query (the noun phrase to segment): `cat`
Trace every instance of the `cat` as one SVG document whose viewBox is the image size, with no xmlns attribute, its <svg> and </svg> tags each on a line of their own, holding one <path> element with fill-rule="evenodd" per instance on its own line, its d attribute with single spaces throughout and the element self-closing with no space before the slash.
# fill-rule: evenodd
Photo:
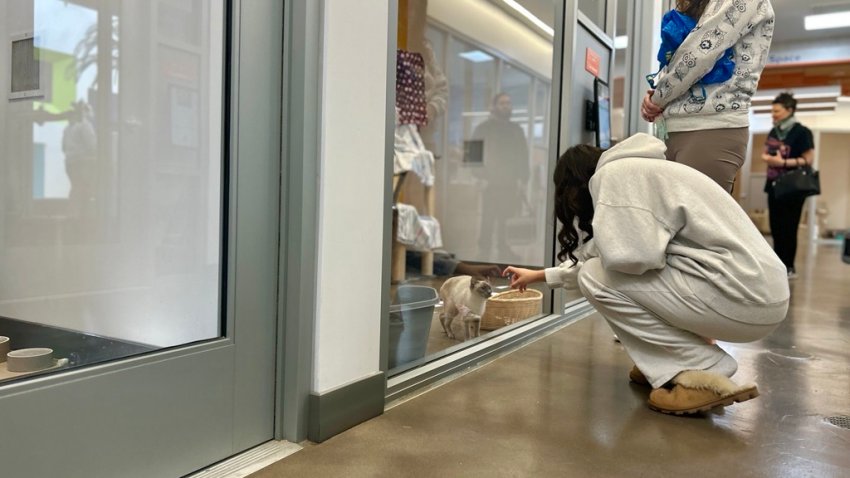
<svg viewBox="0 0 850 478">
<path fill-rule="evenodd" d="M 452 323 L 456 317 L 460 316 L 464 326 L 464 340 L 480 336 L 480 323 L 481 317 L 484 313 L 487 299 L 492 295 L 492 288 L 490 283 L 485 280 L 477 280 L 471 276 L 463 275 L 447 279 L 440 289 L 439 295 L 443 302 L 443 311 L 440 315 L 440 320 L 445 332 L 450 339 L 456 339 L 451 327 Z"/>
</svg>

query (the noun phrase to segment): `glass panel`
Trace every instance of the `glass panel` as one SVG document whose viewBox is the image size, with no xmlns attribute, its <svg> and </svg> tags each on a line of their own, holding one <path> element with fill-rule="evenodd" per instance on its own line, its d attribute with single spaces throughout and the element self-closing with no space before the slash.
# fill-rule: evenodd
<svg viewBox="0 0 850 478">
<path fill-rule="evenodd" d="M 429 25 L 426 30 L 426 42 L 424 52 L 425 63 L 430 66 L 430 74 L 426 75 L 426 90 L 434 92 L 428 98 L 427 114 L 429 122 L 421 128 L 421 134 L 424 146 L 434 154 L 437 160 L 444 156 L 446 117 L 448 82 L 444 73 L 446 64 L 445 60 L 446 38 L 445 33 Z"/>
<path fill-rule="evenodd" d="M 0 39 L 25 31 L 33 34 L 41 78 L 39 98 L 0 102 L 0 163 L 3 186 L 0 219 L 0 334 L 14 352 L 0 366 L 0 382 L 34 373 L 75 367 L 220 336 L 222 332 L 219 310 L 220 294 L 221 138 L 223 2 L 192 0 L 69 2 L 61 0 L 24 0 L 1 3 Z M 15 357 L 28 347 L 52 349 L 44 361 Z M 0 65 L 9 63 L 5 48 L 0 48 Z"/>
<path fill-rule="evenodd" d="M 625 119 L 627 112 L 625 106 L 625 92 L 626 84 L 625 80 L 626 60 L 629 51 L 629 40 L 631 33 L 627 26 L 628 1 L 618 1 L 617 8 L 615 36 L 614 64 L 612 78 L 613 78 L 611 92 L 612 99 L 611 118 L 611 126 L 612 142 L 616 142 L 626 137 L 627 133 Z M 639 104 L 640 98 L 632 100 L 630 106 Z M 640 75 L 636 75 L 637 80 L 643 80 Z M 644 80 L 642 84 L 646 84 Z"/>
<path fill-rule="evenodd" d="M 399 110 L 396 132 L 395 167 L 396 200 L 394 218 L 392 295 L 395 307 L 390 319 L 390 367 L 395 373 L 429 354 L 461 348 L 474 336 L 537 316 L 542 309 L 544 284 L 529 292 L 491 298 L 480 321 L 475 315 L 455 319 L 446 331 L 439 318 L 443 311 L 455 311 L 449 288 L 459 294 L 473 295 L 470 276 L 488 277 L 489 290 L 509 293 L 509 281 L 499 276 L 506 265 L 540 268 L 545 265 L 546 208 L 551 174 L 548 170 L 549 112 L 553 38 L 507 10 L 494 10 L 484 2 L 454 2 L 432 10 L 433 3 L 412 0 L 401 4 L 396 105 Z M 554 19 L 555 1 L 522 2 L 545 22 Z M 422 104 L 445 104 L 445 109 L 427 109 L 427 123 L 415 119 Z M 429 299 L 445 286 L 444 305 L 437 308 Z M 399 305 L 413 301 L 423 310 L 410 310 Z M 422 71 L 424 87 L 417 87 L 417 68 Z M 434 78 L 445 78 L 445 89 Z M 408 286 L 423 286 L 429 289 L 415 289 Z"/>
<path fill-rule="evenodd" d="M 578 0 L 578 7 L 579 11 L 586 15 L 594 24 L 604 31 L 606 28 L 606 17 L 605 13 L 607 1 L 605 0 Z"/>
</svg>

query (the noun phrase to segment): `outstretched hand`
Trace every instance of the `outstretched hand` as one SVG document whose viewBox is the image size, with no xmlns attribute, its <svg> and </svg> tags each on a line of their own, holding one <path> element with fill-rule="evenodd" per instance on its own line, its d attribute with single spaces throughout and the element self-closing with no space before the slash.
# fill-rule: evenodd
<svg viewBox="0 0 850 478">
<path fill-rule="evenodd" d="M 502 276 L 505 277 L 510 277 L 510 288 L 525 291 L 530 284 L 545 281 L 545 272 L 542 270 L 533 270 L 509 266 L 503 271 Z"/>
</svg>

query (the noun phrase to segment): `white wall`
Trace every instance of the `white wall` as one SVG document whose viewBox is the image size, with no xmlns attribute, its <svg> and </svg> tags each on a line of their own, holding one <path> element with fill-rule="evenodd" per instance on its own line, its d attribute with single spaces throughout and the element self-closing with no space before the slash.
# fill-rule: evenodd
<svg viewBox="0 0 850 478">
<path fill-rule="evenodd" d="M 773 43 L 770 48 L 768 64 L 779 64 L 803 62 L 834 61 L 850 59 L 850 50 L 847 37 L 839 39 L 833 39 L 809 41 L 802 41 L 779 43 Z"/>
<path fill-rule="evenodd" d="M 834 112 L 824 113 L 814 113 L 802 112 L 797 114 L 797 119 L 813 131 L 833 130 L 846 131 L 850 130 L 850 97 L 840 97 L 836 108 Z M 772 127 L 772 121 L 769 114 L 752 115 L 750 129 L 753 132 L 768 132 Z"/>
<path fill-rule="evenodd" d="M 552 41 L 545 39 L 533 31 L 527 26 L 487 0 L 429 0 L 427 13 L 429 17 L 457 31 L 479 43 L 495 50 L 506 57 L 523 65 L 547 80 L 551 78 L 553 49 Z"/>
<path fill-rule="evenodd" d="M 379 370 L 384 212 L 385 126 L 387 85 L 388 2 L 351 0 L 327 0 L 324 9 L 322 112 L 319 223 L 319 261 L 315 358 L 314 392 L 319 393 L 358 380 Z"/>
</svg>

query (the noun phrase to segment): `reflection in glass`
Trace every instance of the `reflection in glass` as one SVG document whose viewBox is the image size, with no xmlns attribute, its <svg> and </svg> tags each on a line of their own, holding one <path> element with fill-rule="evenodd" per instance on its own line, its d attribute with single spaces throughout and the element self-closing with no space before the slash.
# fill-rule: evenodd
<svg viewBox="0 0 850 478">
<path fill-rule="evenodd" d="M 630 34 L 627 19 L 629 2 L 621 1 L 617 3 L 617 11 L 615 29 L 615 39 L 614 62 L 611 88 L 611 135 L 614 142 L 626 137 L 626 117 L 628 113 L 625 102 L 625 93 L 627 86 L 625 79 L 626 59 L 630 51 L 629 38 Z M 634 107 L 639 104 L 640 98 L 633 100 L 629 106 Z M 637 78 L 641 81 L 645 84 L 645 80 Z"/>
<path fill-rule="evenodd" d="M 16 32 L 32 30 L 40 68 L 42 96 L 0 103 L 0 166 L 4 172 L 0 212 L 0 336 L 9 336 L 12 350 L 28 347 L 52 347 L 55 358 L 69 358 L 71 367 L 215 337 L 221 334 L 219 311 L 221 129 L 222 3 L 193 0 L 159 0 L 148 2 L 68 2 L 60 0 L 32 0 L 1 3 L 0 39 Z M 0 48 L 0 62 L 7 64 L 4 50 Z"/>
<path fill-rule="evenodd" d="M 552 38 L 505 10 L 494 10 L 483 2 L 429 2 L 413 0 L 400 5 L 398 47 L 407 55 L 422 55 L 424 66 L 424 101 L 428 109 L 426 124 L 396 124 L 393 258 L 391 295 L 396 312 L 390 315 L 389 354 L 405 354 L 390 360 L 396 373 L 440 351 L 462 348 L 477 334 L 464 334 L 464 319 L 455 318 L 452 335 L 445 331 L 439 317 L 446 311 L 427 300 L 412 299 L 411 287 L 424 287 L 435 294 L 451 276 L 488 276 L 491 289 L 498 294 L 508 291 L 508 280 L 499 276 L 505 265 L 544 267 L 545 251 L 546 208 L 551 180 L 548 168 L 549 120 Z M 543 294 L 531 292 L 491 299 L 479 324 L 482 335 L 540 314 Z M 546 21 L 554 21 L 555 3 L 541 2 L 533 8 Z M 410 91 L 396 91 L 396 109 L 409 107 Z M 430 165 L 433 152 L 433 182 L 420 171 Z M 403 86 L 411 84 L 407 69 L 400 78 Z M 426 158 L 417 166 L 416 157 Z M 414 166 L 404 168 L 405 159 Z M 413 349 L 422 353 L 406 355 Z M 464 278 L 471 286 L 478 283 Z"/>
<path fill-rule="evenodd" d="M 606 30 L 606 15 L 605 15 L 607 0 L 578 0 L 578 9 L 585 15 L 597 26 L 602 30 Z"/>
</svg>

